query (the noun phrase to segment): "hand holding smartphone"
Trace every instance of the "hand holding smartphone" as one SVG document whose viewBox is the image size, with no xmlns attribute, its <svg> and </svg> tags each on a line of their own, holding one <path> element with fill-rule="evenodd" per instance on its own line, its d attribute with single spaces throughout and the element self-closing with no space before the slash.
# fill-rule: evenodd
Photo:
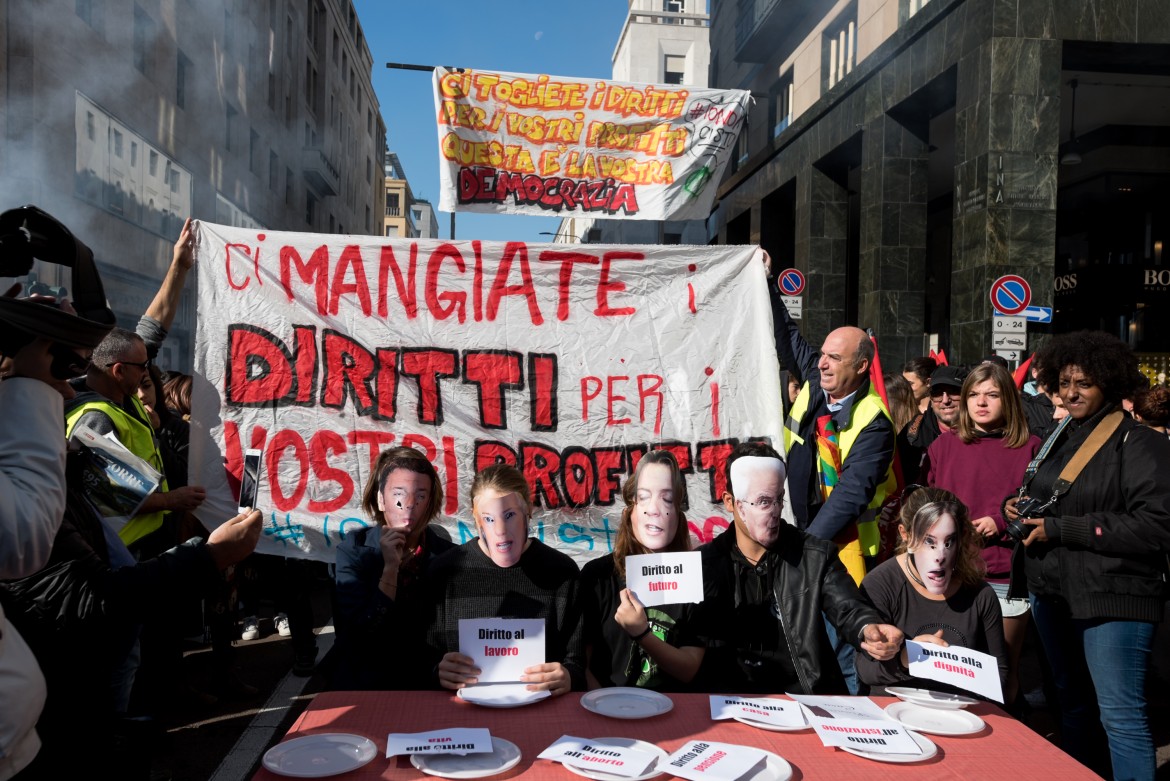
<svg viewBox="0 0 1170 781">
<path fill-rule="evenodd" d="M 258 449 L 248 449 L 245 455 L 239 499 L 238 511 L 243 512 L 248 509 L 256 507 L 258 492 L 262 451 Z"/>
</svg>

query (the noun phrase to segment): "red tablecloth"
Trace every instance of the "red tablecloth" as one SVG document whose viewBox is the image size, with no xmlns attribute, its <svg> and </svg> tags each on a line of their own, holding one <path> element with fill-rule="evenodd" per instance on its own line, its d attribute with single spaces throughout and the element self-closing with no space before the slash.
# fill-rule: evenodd
<svg viewBox="0 0 1170 781">
<path fill-rule="evenodd" d="M 1063 781 L 1098 778 L 1089 770 L 993 705 L 980 704 L 970 709 L 988 724 L 980 735 L 961 737 L 928 736 L 940 747 L 936 758 L 916 764 L 891 764 L 864 759 L 823 745 L 812 730 L 793 733 L 768 732 L 733 721 L 711 721 L 708 696 L 704 694 L 671 694 L 675 709 L 664 715 L 642 720 L 618 720 L 590 713 L 581 706 L 578 692 L 513 709 L 489 709 L 466 703 L 444 692 L 331 692 L 319 694 L 290 730 L 285 739 L 311 734 L 342 732 L 367 736 L 378 746 L 379 755 L 365 767 L 338 777 L 346 779 L 430 779 L 402 758 L 385 759 L 386 738 L 389 732 L 417 732 L 454 727 L 484 727 L 519 746 L 523 753 L 520 764 L 507 773 L 492 777 L 498 781 L 521 777 L 526 781 L 580 781 L 580 777 L 552 762 L 535 757 L 564 733 L 584 738 L 629 737 L 652 742 L 671 753 L 689 739 L 703 739 L 764 748 L 788 760 L 795 768 L 794 779 L 836 779 L 864 776 L 867 781 L 929 779 L 997 779 L 1001 781 L 1055 779 Z M 255 779 L 281 778 L 261 768 Z M 874 697 L 882 707 L 896 700 Z"/>
</svg>

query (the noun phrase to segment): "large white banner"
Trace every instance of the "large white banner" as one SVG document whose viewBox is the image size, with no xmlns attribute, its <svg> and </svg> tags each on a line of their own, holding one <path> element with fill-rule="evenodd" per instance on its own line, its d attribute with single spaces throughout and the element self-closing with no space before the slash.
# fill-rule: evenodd
<svg viewBox="0 0 1170 781">
<path fill-rule="evenodd" d="M 434 83 L 440 157 L 440 210 L 658 220 L 704 219 L 709 215 L 718 183 L 745 120 L 750 93 L 744 90 L 716 90 L 679 85 L 641 84 L 556 76 L 435 68 Z"/>
<path fill-rule="evenodd" d="M 199 222 L 197 232 L 198 292 L 191 481 L 208 487 L 208 498 L 198 516 L 212 526 L 233 515 L 243 450 L 264 448 L 259 504 L 266 516 L 261 551 L 331 560 L 344 532 L 370 523 L 359 500 L 379 451 L 400 444 L 421 449 L 437 468 L 445 495 L 441 521 L 458 543 L 475 537 L 467 493 L 476 468 L 501 460 L 517 464 L 528 477 L 536 506 L 530 533 L 581 560 L 610 552 L 622 508 L 620 485 L 647 449 L 670 448 L 687 474 L 690 528 L 696 542 L 706 541 L 728 525 L 721 504 L 726 456 L 737 441 L 764 437 L 778 443 L 781 427 L 778 373 L 764 273 L 758 250 L 750 247 L 667 247 L 424 241 L 256 231 Z"/>
</svg>

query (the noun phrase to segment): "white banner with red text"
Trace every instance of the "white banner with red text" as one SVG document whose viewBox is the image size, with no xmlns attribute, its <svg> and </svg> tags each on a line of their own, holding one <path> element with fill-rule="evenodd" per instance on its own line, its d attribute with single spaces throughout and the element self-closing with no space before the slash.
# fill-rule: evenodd
<svg viewBox="0 0 1170 781">
<path fill-rule="evenodd" d="M 658 220 L 705 219 L 710 213 L 717 185 L 746 119 L 750 92 L 743 90 L 718 90 L 679 85 L 643 84 L 531 74 L 439 69 L 433 77 L 440 158 L 440 210 L 520 214 Z"/>
<path fill-rule="evenodd" d="M 264 450 L 258 504 L 266 515 L 260 551 L 330 560 L 344 533 L 372 523 L 361 507 L 362 490 L 380 451 L 399 444 L 419 449 L 436 465 L 444 496 L 439 520 L 457 544 L 477 536 L 467 494 L 476 469 L 502 460 L 519 466 L 529 481 L 535 506 L 529 533 L 582 561 L 611 551 L 623 505 L 619 486 L 649 448 L 672 450 L 686 476 L 692 541 L 706 541 L 728 525 L 722 503 L 725 459 L 737 442 L 751 439 L 780 440 L 779 376 L 763 265 L 757 248 L 732 246 L 608 246 L 418 240 L 271 232 L 197 223 L 198 290 L 190 481 L 208 487 L 208 499 L 197 515 L 209 528 L 234 515 L 243 454 L 252 447 Z"/>
</svg>

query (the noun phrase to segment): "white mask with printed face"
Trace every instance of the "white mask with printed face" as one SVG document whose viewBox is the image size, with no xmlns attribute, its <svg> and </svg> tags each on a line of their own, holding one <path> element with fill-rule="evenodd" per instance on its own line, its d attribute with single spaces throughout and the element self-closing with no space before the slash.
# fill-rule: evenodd
<svg viewBox="0 0 1170 781">
<path fill-rule="evenodd" d="M 937 595 L 945 594 L 951 582 L 960 548 L 959 536 L 955 520 L 950 513 L 943 513 L 913 549 L 908 551 L 925 588 L 932 594 Z"/>
</svg>

